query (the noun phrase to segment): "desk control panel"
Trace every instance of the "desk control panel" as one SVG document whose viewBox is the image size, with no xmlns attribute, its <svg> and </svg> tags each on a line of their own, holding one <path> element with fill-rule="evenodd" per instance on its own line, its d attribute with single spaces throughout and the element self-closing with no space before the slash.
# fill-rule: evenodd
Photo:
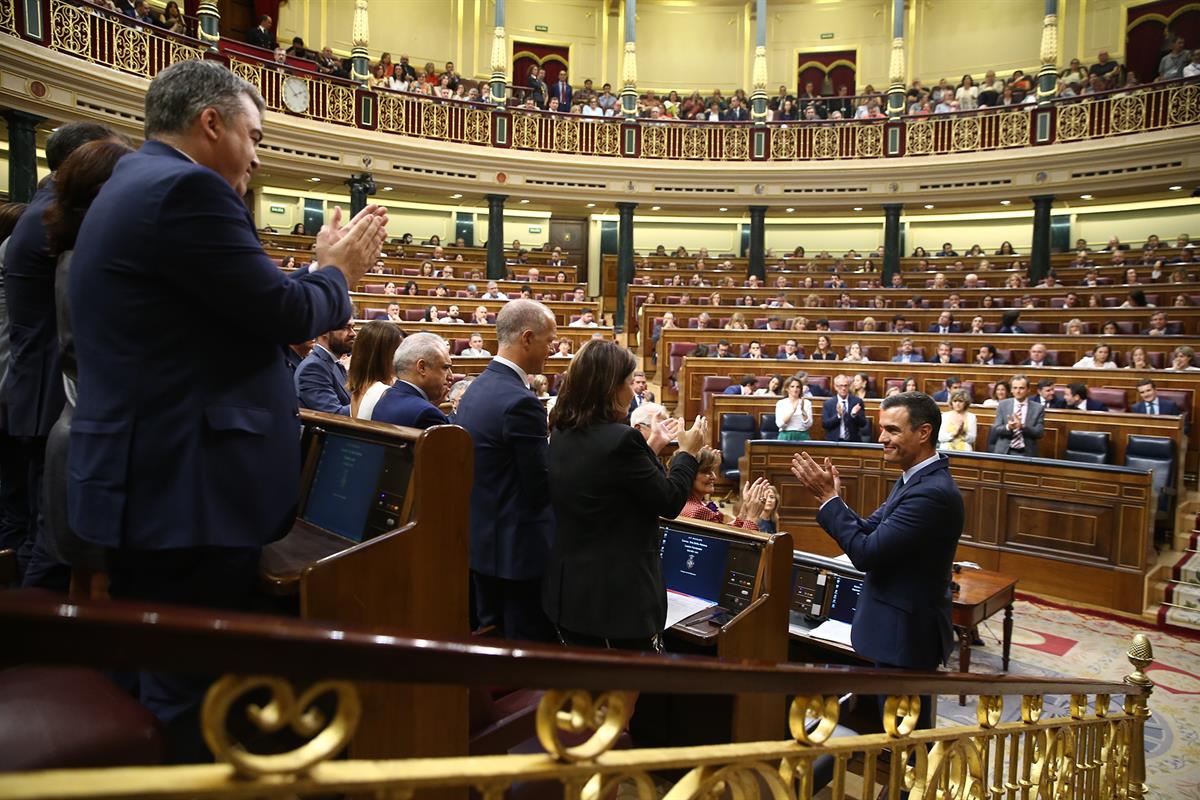
<svg viewBox="0 0 1200 800">
<path fill-rule="evenodd" d="M 692 526 L 680 519 L 661 526 L 660 561 L 665 588 L 678 599 L 682 596 L 699 611 L 682 619 L 672 618 L 669 611 L 668 627 L 678 627 L 694 635 L 711 636 L 754 601 L 757 581 L 765 545 L 763 541 L 742 538 L 733 533 L 727 535 L 706 527 Z"/>
</svg>

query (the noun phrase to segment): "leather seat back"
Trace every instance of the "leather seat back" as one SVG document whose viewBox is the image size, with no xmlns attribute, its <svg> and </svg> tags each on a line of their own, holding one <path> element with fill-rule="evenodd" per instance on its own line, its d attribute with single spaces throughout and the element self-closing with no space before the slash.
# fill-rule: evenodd
<svg viewBox="0 0 1200 800">
<path fill-rule="evenodd" d="M 1109 440 L 1109 432 L 1072 430 L 1068 433 L 1067 449 L 1065 453 L 1066 460 L 1095 464 L 1108 464 Z"/>
</svg>

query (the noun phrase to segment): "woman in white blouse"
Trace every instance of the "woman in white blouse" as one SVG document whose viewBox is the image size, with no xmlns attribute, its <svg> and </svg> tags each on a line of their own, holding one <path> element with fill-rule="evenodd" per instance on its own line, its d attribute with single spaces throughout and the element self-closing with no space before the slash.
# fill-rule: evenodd
<svg viewBox="0 0 1200 800">
<path fill-rule="evenodd" d="M 973 110 L 978 108 L 978 95 L 979 91 L 978 87 L 974 85 L 971 75 L 963 75 L 962 82 L 955 92 L 955 97 L 959 103 L 960 110 Z"/>
<path fill-rule="evenodd" d="M 855 341 L 850 343 L 847 354 L 843 359 L 843 361 L 855 363 L 868 363 L 870 360 L 863 354 L 860 342 Z"/>
<path fill-rule="evenodd" d="M 370 420 L 376 403 L 386 390 L 392 386 L 396 380 L 394 362 L 395 352 L 404 337 L 399 325 L 383 320 L 373 320 L 360 328 L 354 342 L 354 352 L 348 372 L 347 389 L 351 396 L 351 417 Z"/>
<path fill-rule="evenodd" d="M 1093 350 L 1092 355 L 1086 356 L 1075 363 L 1073 367 L 1080 368 L 1111 369 L 1116 369 L 1117 365 L 1111 358 L 1111 350 L 1109 346 L 1105 344 L 1097 344 Z"/>
<path fill-rule="evenodd" d="M 811 439 L 809 431 L 813 421 L 812 401 L 805 394 L 804 378 L 798 374 L 787 379 L 785 387 L 786 395 L 776 403 L 775 413 L 776 423 L 779 430 L 778 439 L 788 441 L 803 441 Z"/>
<path fill-rule="evenodd" d="M 942 421 L 938 437 L 938 449 L 961 451 L 972 451 L 977 434 L 977 416 L 968 410 L 970 399 L 966 391 L 961 388 L 952 392 L 950 396 L 949 409 L 942 414 Z"/>
</svg>

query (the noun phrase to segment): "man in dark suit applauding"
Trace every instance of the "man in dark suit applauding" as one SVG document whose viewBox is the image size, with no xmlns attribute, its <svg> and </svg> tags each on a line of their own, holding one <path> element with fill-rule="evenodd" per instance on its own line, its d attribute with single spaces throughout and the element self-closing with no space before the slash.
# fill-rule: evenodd
<svg viewBox="0 0 1200 800">
<path fill-rule="evenodd" d="M 862 400 L 856 396 L 850 394 L 850 379 L 847 375 L 839 374 L 834 379 L 835 395 L 827 400 L 823 407 L 822 418 L 827 440 L 839 442 L 861 442 L 861 430 L 865 421 L 865 411 Z"/>
<path fill-rule="evenodd" d="M 827 458 L 822 467 L 806 453 L 797 453 L 792 459 L 792 472 L 820 503 L 817 521 L 866 577 L 852 626 L 851 639 L 855 650 L 881 667 L 932 671 L 947 658 L 953 647 L 950 586 L 952 564 L 964 521 L 964 502 L 949 470 L 949 459 L 935 450 L 941 419 L 940 408 L 925 394 L 910 391 L 884 399 L 881 404 L 879 441 L 884 445 L 884 460 L 904 471 L 885 503 L 866 519 L 859 517 L 841 498 L 838 471 Z M 931 727 L 931 703 L 923 697 L 917 726 Z"/>
<path fill-rule="evenodd" d="M 1158 396 L 1156 385 L 1150 378 L 1144 378 L 1137 386 L 1137 390 L 1142 399 L 1131 407 L 1133 413 L 1156 415 L 1180 415 L 1182 411 L 1176 402 L 1168 398 Z"/>
<path fill-rule="evenodd" d="M 422 429 L 450 422 L 438 406 L 448 394 L 452 372 L 452 360 L 444 339 L 439 335 L 427 332 L 420 332 L 406 337 L 397 349 L 394 358 L 397 382 L 380 397 L 372 413 L 371 420 Z"/>
<path fill-rule="evenodd" d="M 350 412 L 351 397 L 347 389 L 347 369 L 341 362 L 341 357 L 351 354 L 356 333 L 353 323 L 349 318 L 344 324 L 317 337 L 312 349 L 295 370 L 294 383 L 300 406 L 312 410 L 349 416 Z"/>
<path fill-rule="evenodd" d="M 68 285 L 78 367 L 78 401 L 70 434 L 68 504 L 71 529 L 82 539 L 108 549 L 109 594 L 114 598 L 217 608 L 245 608 L 256 585 L 261 546 L 286 534 L 295 520 L 301 465 L 297 400 L 280 348 L 305 341 L 345 323 L 352 311 L 348 292 L 374 263 L 386 236 L 384 209 L 369 205 L 345 228 L 338 209 L 315 240 L 315 257 L 322 269 L 284 274 L 263 250 L 243 198 L 257 166 L 264 103 L 257 90 L 216 61 L 184 60 L 156 74 L 145 99 L 145 145 L 119 162 L 80 227 Z M 207 680 L 145 673 L 138 679 L 142 700 L 167 728 L 195 741 L 172 743 L 173 753 L 194 761 L 206 756 L 195 718 Z M 213 345 L 212 333 L 237 327 L 235 351 Z"/>
<path fill-rule="evenodd" d="M 471 434 L 475 446 L 474 477 L 470 503 L 470 566 L 479 625 L 494 626 L 505 638 L 556 642 L 558 637 L 541 607 L 541 580 L 545 571 L 555 527 L 549 492 L 547 421 L 545 409 L 529 387 L 529 375 L 541 373 L 557 330 L 552 311 L 534 300 L 521 299 L 508 302 L 497 315 L 498 354 L 469 386 L 460 403 L 455 421 Z"/>
</svg>

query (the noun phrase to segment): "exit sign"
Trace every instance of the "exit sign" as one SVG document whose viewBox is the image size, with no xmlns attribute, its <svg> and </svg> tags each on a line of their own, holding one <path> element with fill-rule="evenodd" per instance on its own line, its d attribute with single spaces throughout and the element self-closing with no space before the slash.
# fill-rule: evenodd
<svg viewBox="0 0 1200 800">
<path fill-rule="evenodd" d="M 532 234 L 539 234 L 543 231 L 541 226 L 528 226 L 528 232 Z"/>
<path fill-rule="evenodd" d="M 273 205 L 269 207 L 271 213 L 285 213 L 285 207 L 277 205 Z"/>
<path fill-rule="evenodd" d="M 548 32 L 550 28 L 546 25 L 535 25 L 535 32 Z"/>
<path fill-rule="evenodd" d="M 825 40 L 834 39 L 834 33 L 831 32 L 827 33 L 820 33 L 820 39 Z"/>
</svg>

